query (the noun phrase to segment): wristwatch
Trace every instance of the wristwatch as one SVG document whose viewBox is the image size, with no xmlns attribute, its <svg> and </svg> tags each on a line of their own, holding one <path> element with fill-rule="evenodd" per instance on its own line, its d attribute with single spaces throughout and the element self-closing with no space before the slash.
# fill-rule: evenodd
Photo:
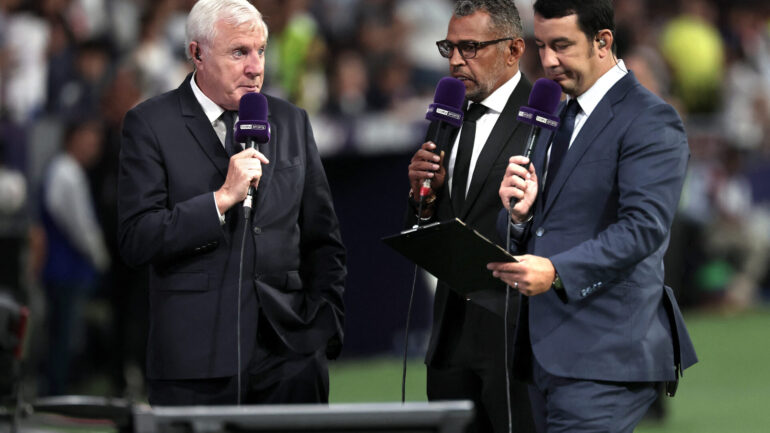
<svg viewBox="0 0 770 433">
<path fill-rule="evenodd" d="M 564 303 L 568 303 L 568 299 L 566 291 L 565 291 L 563 283 L 558 273 L 555 270 L 555 277 L 552 283 L 551 288 L 560 300 Z"/>
<path fill-rule="evenodd" d="M 559 290 L 563 291 L 564 287 L 561 279 L 558 273 L 559 272 L 555 272 L 555 277 L 552 283 L 551 289 Z"/>
</svg>

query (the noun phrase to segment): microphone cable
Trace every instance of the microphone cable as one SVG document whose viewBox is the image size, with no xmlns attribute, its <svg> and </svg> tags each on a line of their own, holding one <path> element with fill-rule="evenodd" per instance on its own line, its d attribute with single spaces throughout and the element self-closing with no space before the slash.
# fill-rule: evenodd
<svg viewBox="0 0 770 433">
<path fill-rule="evenodd" d="M 237 398 L 236 402 L 239 407 L 241 404 L 241 349 L 241 304 L 242 288 L 244 259 L 246 234 L 248 229 L 249 213 L 246 209 L 244 212 L 244 226 L 242 232 L 241 244 L 239 258 L 239 267 L 237 291 L 236 331 L 237 367 Z"/>
<path fill-rule="evenodd" d="M 511 388 L 510 372 L 508 357 L 509 348 L 508 346 L 509 342 L 508 331 L 510 294 L 511 290 L 510 285 L 506 284 L 506 291 L 504 307 L 504 359 L 506 394 L 506 399 L 508 422 L 508 432 L 513 433 L 512 422 L 512 417 Z M 511 235 L 511 217 L 515 203 L 512 199 L 509 204 L 509 220 L 507 226 L 506 247 L 506 251 L 510 253 Z"/>
<path fill-rule="evenodd" d="M 511 286 L 506 283 L 506 292 L 504 310 L 504 352 L 506 396 L 506 402 L 508 414 L 508 432 L 513 433 L 512 422 L 512 405 L 510 393 L 511 384 L 509 363 L 508 359 L 509 355 L 509 339 L 508 335 L 509 309 Z M 511 227 L 512 223 L 513 209 L 518 200 L 511 198 L 509 201 L 509 206 L 507 210 L 509 215 L 507 227 L 506 244 L 506 252 L 511 253 Z M 524 155 L 530 160 L 534 142 L 533 141 L 532 145 L 528 145 Z M 528 169 L 531 165 L 531 161 L 523 166 Z"/>
<path fill-rule="evenodd" d="M 512 422 L 512 404 L 510 394 L 511 383 L 510 376 L 510 369 L 508 360 L 509 354 L 509 340 L 508 335 L 509 309 L 511 286 L 506 283 L 506 292 L 504 310 L 504 354 L 505 370 L 506 392 L 506 400 L 508 415 L 508 432 L 513 433 Z M 506 252 L 511 253 L 511 227 L 512 223 L 513 209 L 518 200 L 511 198 L 509 201 L 509 206 L 507 210 L 509 215 L 507 227 L 506 244 Z M 530 160 L 533 147 L 528 145 L 524 155 Z M 531 165 L 531 161 L 523 166 L 528 169 Z"/>
<path fill-rule="evenodd" d="M 406 322 L 405 327 L 404 344 L 402 368 L 401 395 L 401 400 L 402 404 L 405 404 L 405 395 L 406 377 L 407 365 L 408 345 L 409 329 L 416 285 L 419 266 L 415 264 L 407 312 Z M 423 209 L 424 197 L 420 196 L 417 213 L 417 222 L 413 228 L 419 228 L 420 226 L 422 211 Z"/>
</svg>

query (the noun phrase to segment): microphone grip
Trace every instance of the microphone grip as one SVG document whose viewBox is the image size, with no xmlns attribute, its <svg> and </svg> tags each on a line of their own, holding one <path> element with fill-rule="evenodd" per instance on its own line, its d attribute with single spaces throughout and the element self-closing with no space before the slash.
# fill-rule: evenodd
<svg viewBox="0 0 770 433">
<path fill-rule="evenodd" d="M 452 125 L 449 124 L 441 120 L 437 120 L 433 137 L 426 136 L 426 141 L 432 141 L 436 146 L 432 153 L 440 156 L 442 149 L 451 136 Z M 431 191 L 431 178 L 425 178 L 419 192 L 419 196 L 421 200 L 427 197 Z"/>
<path fill-rule="evenodd" d="M 243 206 L 246 211 L 247 218 L 253 206 L 253 200 L 256 195 L 256 187 L 250 184 L 247 194 L 246 198 L 244 199 Z M 253 137 L 249 137 L 246 141 L 246 149 L 250 148 L 254 149 L 259 150 L 258 142 Z"/>
<path fill-rule="evenodd" d="M 535 145 L 540 133 L 541 129 L 539 126 L 533 126 L 528 138 L 528 139 L 523 156 L 531 160 L 531 157 L 534 150 Z"/>
<path fill-rule="evenodd" d="M 541 127 L 533 125 L 527 140 L 526 146 L 523 154 L 530 162 L 521 166 L 528 169 L 531 164 L 531 158 L 533 152 L 538 138 L 541 130 Z M 509 203 L 509 213 L 512 213 L 512 210 L 516 203 L 518 203 L 518 200 L 511 196 Z"/>
</svg>

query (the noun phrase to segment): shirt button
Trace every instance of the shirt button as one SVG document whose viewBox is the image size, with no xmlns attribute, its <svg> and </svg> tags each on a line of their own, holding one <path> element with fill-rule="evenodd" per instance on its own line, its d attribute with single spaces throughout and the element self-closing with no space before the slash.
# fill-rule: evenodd
<svg viewBox="0 0 770 433">
<path fill-rule="evenodd" d="M 542 227 L 539 227 L 536 231 L 536 236 L 538 237 L 542 237 L 545 231 L 546 230 Z"/>
</svg>

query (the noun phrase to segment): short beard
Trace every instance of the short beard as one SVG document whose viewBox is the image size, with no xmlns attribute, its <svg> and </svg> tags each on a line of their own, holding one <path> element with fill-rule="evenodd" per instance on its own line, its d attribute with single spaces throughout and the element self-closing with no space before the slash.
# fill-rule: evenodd
<svg viewBox="0 0 770 433">
<path fill-rule="evenodd" d="M 493 66 L 493 71 L 488 75 L 489 79 L 485 82 L 481 82 L 478 80 L 474 80 L 476 84 L 476 89 L 466 93 L 466 98 L 471 101 L 479 103 L 488 97 L 494 91 L 493 87 L 505 72 L 505 65 L 503 57 L 498 57 L 498 62 Z"/>
</svg>

